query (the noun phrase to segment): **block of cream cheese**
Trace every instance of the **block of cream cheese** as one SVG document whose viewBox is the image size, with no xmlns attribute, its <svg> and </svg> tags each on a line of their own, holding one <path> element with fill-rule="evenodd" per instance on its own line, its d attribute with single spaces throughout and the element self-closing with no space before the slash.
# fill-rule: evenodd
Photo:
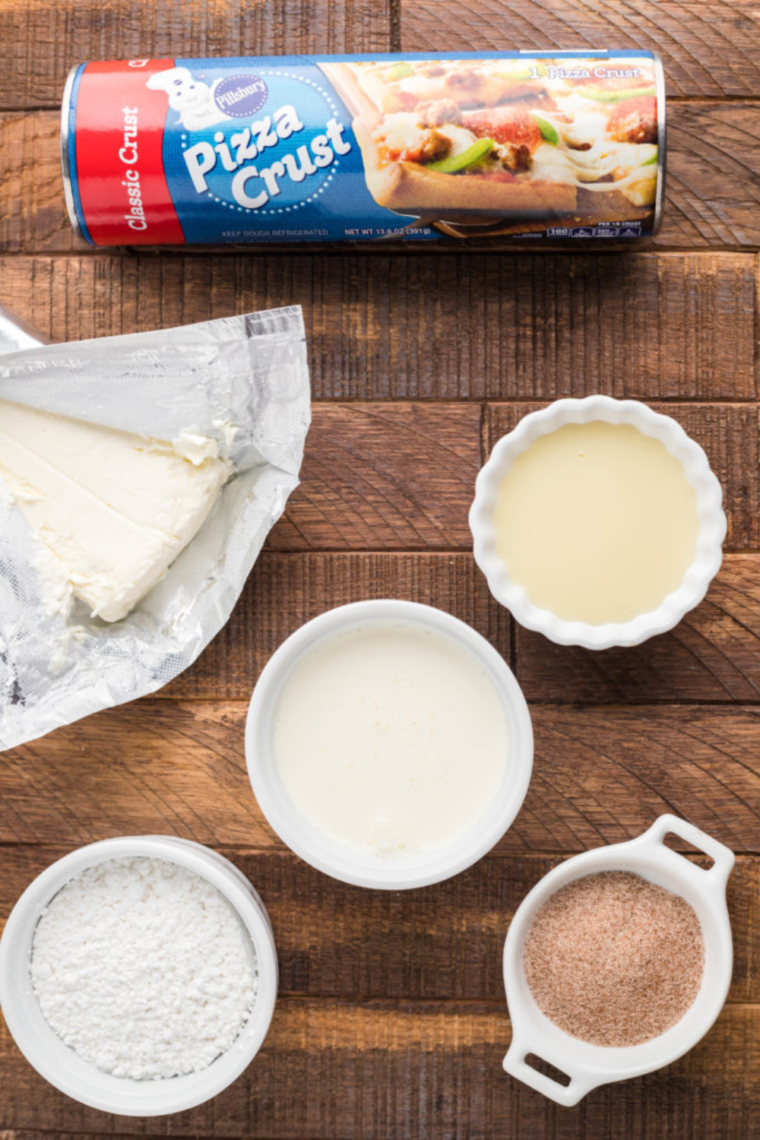
<svg viewBox="0 0 760 1140">
<path fill-rule="evenodd" d="M 180 440 L 171 444 L 0 400 L 0 473 L 26 518 L 60 564 L 76 596 L 89 606 L 93 615 L 111 623 L 124 617 L 164 575 L 170 565 L 199 530 L 233 467 L 219 456 L 214 441 L 189 434 L 187 449 Z"/>
</svg>

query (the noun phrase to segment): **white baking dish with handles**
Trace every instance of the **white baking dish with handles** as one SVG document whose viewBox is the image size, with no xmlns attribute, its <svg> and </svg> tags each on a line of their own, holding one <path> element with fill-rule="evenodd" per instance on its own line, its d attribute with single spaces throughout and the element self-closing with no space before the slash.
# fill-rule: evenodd
<svg viewBox="0 0 760 1140">
<path fill-rule="evenodd" d="M 133 836 L 107 839 L 77 849 L 50 865 L 29 885 L 16 904 L 6 924 L 0 944 L 0 1003 L 9 1030 L 26 1059 L 44 1078 L 63 1093 L 92 1108 L 128 1116 L 149 1117 L 184 1111 L 211 1099 L 232 1083 L 247 1067 L 261 1047 L 272 1020 L 278 987 L 278 966 L 272 929 L 265 907 L 250 881 L 222 855 L 195 842 L 171 836 Z M 209 881 L 232 905 L 251 939 L 256 956 L 258 980 L 256 1001 L 251 1014 L 230 1048 L 198 1073 L 157 1080 L 135 1080 L 106 1073 L 78 1055 L 60 1039 L 45 1019 L 33 988 L 29 966 L 35 928 L 44 908 L 69 881 L 89 867 L 110 859 L 147 857 L 175 863 Z"/>
<path fill-rule="evenodd" d="M 734 864 L 734 855 L 728 848 L 688 822 L 666 813 L 640 836 L 628 842 L 607 846 L 575 856 L 548 873 L 523 900 L 510 925 L 504 948 L 504 979 L 512 1029 L 512 1041 L 504 1061 L 505 1071 L 561 1105 L 573 1106 L 597 1086 L 639 1076 L 668 1065 L 693 1047 L 712 1026 L 724 1005 L 732 975 L 732 936 L 725 898 L 726 884 Z M 685 899 L 693 907 L 700 921 L 705 946 L 705 962 L 701 986 L 696 999 L 683 1018 L 660 1036 L 631 1047 L 606 1047 L 590 1044 L 564 1032 L 540 1010 L 527 983 L 523 961 L 525 941 L 538 910 L 554 893 L 576 879 L 606 871 L 632 871 Z M 669 832 L 686 841 L 714 860 L 707 871 L 663 843 Z M 525 1062 L 530 1055 L 545 1061 L 570 1079 L 566 1086 Z"/>
<path fill-rule="evenodd" d="M 524 416 L 513 430 L 498 440 L 476 480 L 476 491 L 469 515 L 475 561 L 486 577 L 491 594 L 512 613 L 521 626 L 539 632 L 559 645 L 575 645 L 597 650 L 617 646 L 633 646 L 671 629 L 704 598 L 709 585 L 720 568 L 726 528 L 721 485 L 711 469 L 706 454 L 673 418 L 654 411 L 639 401 L 594 395 L 579 399 L 561 399 L 540 410 Z M 600 421 L 633 426 L 644 434 L 658 439 L 680 463 L 696 494 L 699 528 L 695 555 L 678 588 L 669 594 L 656 609 L 625 622 L 593 624 L 566 620 L 533 603 L 524 587 L 512 579 L 497 552 L 493 516 L 501 483 L 516 458 L 541 437 L 569 424 L 582 424 Z"/>
</svg>

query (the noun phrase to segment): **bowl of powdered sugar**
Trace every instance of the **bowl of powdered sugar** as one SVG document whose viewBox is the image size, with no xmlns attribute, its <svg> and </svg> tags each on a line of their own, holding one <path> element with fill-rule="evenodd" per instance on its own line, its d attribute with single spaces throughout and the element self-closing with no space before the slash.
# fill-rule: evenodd
<svg viewBox="0 0 760 1140">
<path fill-rule="evenodd" d="M 57 1088 L 88 1106 L 125 1115 L 148 1116 L 177 1112 L 209 1100 L 235 1080 L 258 1052 L 271 1022 L 277 990 L 277 960 L 268 914 L 249 881 L 227 860 L 201 845 L 170 837 L 151 836 L 110 839 L 81 848 L 48 867 L 24 892 L 8 920 L 0 946 L 0 1002 L 10 1031 L 30 1063 Z"/>
<path fill-rule="evenodd" d="M 597 1085 L 637 1076 L 668 1064 L 692 1047 L 710 1028 L 723 1006 L 731 979 L 732 939 L 725 899 L 726 882 L 735 860 L 732 851 L 683 820 L 664 814 L 646 833 L 631 841 L 588 852 L 566 861 L 545 876 L 522 902 L 510 926 L 504 953 L 504 977 L 513 1035 L 504 1064 L 506 1071 L 559 1103 L 572 1106 Z M 670 848 L 664 841 L 670 833 L 708 855 L 713 864 L 707 869 Z"/>
</svg>

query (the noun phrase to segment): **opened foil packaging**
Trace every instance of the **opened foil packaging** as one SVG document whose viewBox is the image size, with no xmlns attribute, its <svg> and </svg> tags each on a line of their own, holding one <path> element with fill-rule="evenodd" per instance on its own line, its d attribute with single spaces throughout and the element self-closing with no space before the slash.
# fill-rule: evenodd
<svg viewBox="0 0 760 1140">
<path fill-rule="evenodd" d="M 44 339 L 38 331 L 32 328 L 4 306 L 0 304 L 0 355 L 5 354 L 21 349 L 37 347 L 44 343 Z"/>
<path fill-rule="evenodd" d="M 15 747 L 99 710 L 155 692 L 189 666 L 226 623 L 265 540 L 297 482 L 310 415 L 309 380 L 301 309 L 296 306 L 166 330 L 8 352 L 8 346 L 33 344 L 34 337 L 6 313 L 0 359 L 0 399 L 160 440 L 172 441 L 190 431 L 213 439 L 235 468 L 204 523 L 161 580 L 126 618 L 110 624 L 93 617 L 80 601 L 69 608 L 52 604 L 39 540 L 0 478 L 0 682 L 4 696 L 0 716 L 0 749 Z"/>
</svg>

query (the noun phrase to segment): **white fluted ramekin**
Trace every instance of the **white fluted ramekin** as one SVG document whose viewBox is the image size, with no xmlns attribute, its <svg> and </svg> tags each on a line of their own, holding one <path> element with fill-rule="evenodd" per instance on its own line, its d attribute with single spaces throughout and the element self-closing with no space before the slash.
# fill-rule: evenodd
<svg viewBox="0 0 760 1140">
<path fill-rule="evenodd" d="M 641 402 L 596 395 L 580 399 L 561 399 L 539 411 L 526 415 L 513 430 L 499 440 L 477 477 L 475 497 L 469 515 L 476 562 L 485 575 L 491 593 L 525 627 L 541 633 L 555 643 L 599 650 L 617 646 L 632 646 L 673 628 L 689 610 L 699 604 L 721 565 L 726 526 L 721 487 L 702 448 L 670 417 L 656 412 Z M 551 433 L 568 424 L 588 423 L 598 421 L 635 426 L 644 434 L 658 439 L 682 465 L 687 478 L 696 492 L 699 528 L 695 557 L 677 590 L 670 593 L 657 609 L 637 616 L 628 622 L 594 625 L 579 621 L 568 621 L 532 603 L 525 589 L 510 578 L 505 565 L 497 553 L 493 517 L 501 482 L 516 458 L 541 436 Z"/>
<path fill-rule="evenodd" d="M 16 904 L 6 924 L 0 944 L 0 1003 L 10 1032 L 27 1060 L 46 1080 L 68 1096 L 92 1108 L 128 1116 L 149 1117 L 184 1111 L 209 1100 L 231 1084 L 247 1067 L 261 1047 L 271 1022 L 278 988 L 278 966 L 272 928 L 265 907 L 249 880 L 229 861 L 216 852 L 197 843 L 171 836 L 135 836 L 106 839 L 77 849 L 52 864 L 29 885 Z M 138 857 L 155 858 L 175 863 L 209 881 L 231 904 L 252 941 L 257 960 L 258 986 L 254 1008 L 231 1047 L 200 1072 L 158 1080 L 132 1080 L 104 1072 L 69 1048 L 47 1023 L 34 991 L 29 967 L 35 929 L 44 908 L 68 882 L 89 867 L 111 859 Z"/>
</svg>

